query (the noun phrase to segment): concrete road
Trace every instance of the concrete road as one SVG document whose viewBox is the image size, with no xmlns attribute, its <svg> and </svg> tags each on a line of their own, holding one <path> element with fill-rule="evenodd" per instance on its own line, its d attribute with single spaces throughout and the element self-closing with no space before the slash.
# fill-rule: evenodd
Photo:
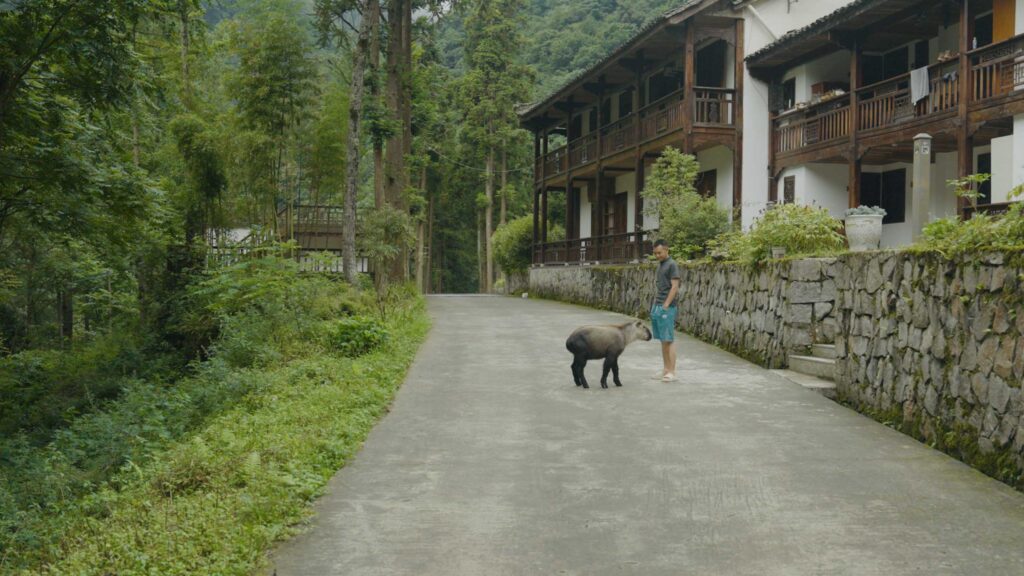
<svg viewBox="0 0 1024 576">
<path fill-rule="evenodd" d="M 692 339 L 681 339 L 681 382 L 666 384 L 647 379 L 661 364 L 657 343 L 635 343 L 621 358 L 623 389 L 592 387 L 599 379 L 599 362 L 588 365 L 589 391 L 574 387 L 563 340 L 579 324 L 620 322 L 621 316 L 555 303 L 495 297 L 438 297 L 428 301 L 436 323 L 389 415 L 374 429 L 360 455 L 333 479 L 308 532 L 283 545 L 271 559 L 278 575 L 512 575 L 535 574 L 610 575 L 1019 575 L 1024 574 L 1024 496 L 946 456 L 756 366 Z"/>
</svg>

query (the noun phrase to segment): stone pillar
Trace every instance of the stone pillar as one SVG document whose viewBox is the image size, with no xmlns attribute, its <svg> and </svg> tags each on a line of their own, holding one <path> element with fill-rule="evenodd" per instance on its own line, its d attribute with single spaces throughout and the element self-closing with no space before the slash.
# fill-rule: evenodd
<svg viewBox="0 0 1024 576">
<path fill-rule="evenodd" d="M 913 183 L 911 216 L 913 240 L 917 241 L 920 237 L 923 229 L 930 219 L 930 204 L 932 138 L 929 134 L 918 134 L 914 139 L 913 172 Z"/>
</svg>

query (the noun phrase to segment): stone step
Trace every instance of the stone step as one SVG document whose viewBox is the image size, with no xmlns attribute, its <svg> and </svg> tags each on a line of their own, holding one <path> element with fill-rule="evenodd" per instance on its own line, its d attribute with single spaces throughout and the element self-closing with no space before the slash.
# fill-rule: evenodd
<svg viewBox="0 0 1024 576">
<path fill-rule="evenodd" d="M 832 400 L 836 400 L 837 396 L 835 383 L 831 381 L 804 374 L 791 370 L 772 370 L 771 372 L 783 377 L 790 381 L 799 385 L 806 389 L 816 392 Z"/>
<path fill-rule="evenodd" d="M 791 355 L 787 358 L 790 370 L 817 377 L 833 381 L 834 377 L 835 360 L 809 356 Z"/>
<path fill-rule="evenodd" d="M 812 356 L 819 358 L 832 360 L 836 359 L 836 346 L 833 344 L 816 344 L 812 346 Z"/>
</svg>

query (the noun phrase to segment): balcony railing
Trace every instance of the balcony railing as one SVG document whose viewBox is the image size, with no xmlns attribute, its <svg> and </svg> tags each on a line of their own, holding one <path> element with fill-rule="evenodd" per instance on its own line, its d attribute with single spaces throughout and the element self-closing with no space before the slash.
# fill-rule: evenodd
<svg viewBox="0 0 1024 576">
<path fill-rule="evenodd" d="M 731 89 L 704 87 L 696 87 L 694 91 L 694 122 L 698 125 L 723 126 L 730 126 L 734 125 L 735 90 Z"/>
<path fill-rule="evenodd" d="M 929 94 L 916 103 L 912 102 L 909 73 L 859 89 L 858 94 L 860 121 L 859 130 L 867 130 L 891 126 L 896 123 L 911 119 L 924 117 L 955 109 L 959 103 L 959 79 L 957 70 L 958 60 L 952 60 L 929 66 Z"/>
<path fill-rule="evenodd" d="M 1024 90 L 1024 35 L 1020 35 L 1008 40 L 973 51 L 969 55 L 971 60 L 972 86 L 972 101 L 981 101 L 1006 95 L 1017 90 Z"/>
<path fill-rule="evenodd" d="M 794 151 L 810 145 L 830 141 L 849 136 L 850 122 L 850 98 L 848 94 L 778 117 L 774 122 L 774 133 L 776 152 L 783 153 Z"/>
<path fill-rule="evenodd" d="M 570 169 L 579 168 L 597 160 L 598 156 L 607 157 L 685 128 L 686 90 L 679 90 L 663 97 L 636 112 L 620 119 L 601 128 L 601 144 L 598 151 L 597 131 L 593 131 L 537 159 L 535 165 L 535 175 L 539 181 L 542 173 L 549 177 L 561 175 Z M 693 90 L 693 110 L 692 117 L 694 125 L 704 127 L 732 127 L 735 123 L 735 89 L 698 87 Z"/>
<path fill-rule="evenodd" d="M 653 243 L 654 231 L 617 234 L 580 239 L 574 239 L 534 245 L 533 264 L 560 265 L 572 265 L 600 263 L 628 263 L 642 260 L 653 253 Z"/>
</svg>

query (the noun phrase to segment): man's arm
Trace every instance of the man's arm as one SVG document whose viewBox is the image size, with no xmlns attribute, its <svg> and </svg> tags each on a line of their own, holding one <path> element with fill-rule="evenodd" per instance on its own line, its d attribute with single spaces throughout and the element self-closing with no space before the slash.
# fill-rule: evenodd
<svg viewBox="0 0 1024 576">
<path fill-rule="evenodd" d="M 671 284 L 672 286 L 663 306 L 664 308 L 668 308 L 675 302 L 675 298 L 677 294 L 680 284 L 680 278 L 671 278 Z"/>
</svg>

